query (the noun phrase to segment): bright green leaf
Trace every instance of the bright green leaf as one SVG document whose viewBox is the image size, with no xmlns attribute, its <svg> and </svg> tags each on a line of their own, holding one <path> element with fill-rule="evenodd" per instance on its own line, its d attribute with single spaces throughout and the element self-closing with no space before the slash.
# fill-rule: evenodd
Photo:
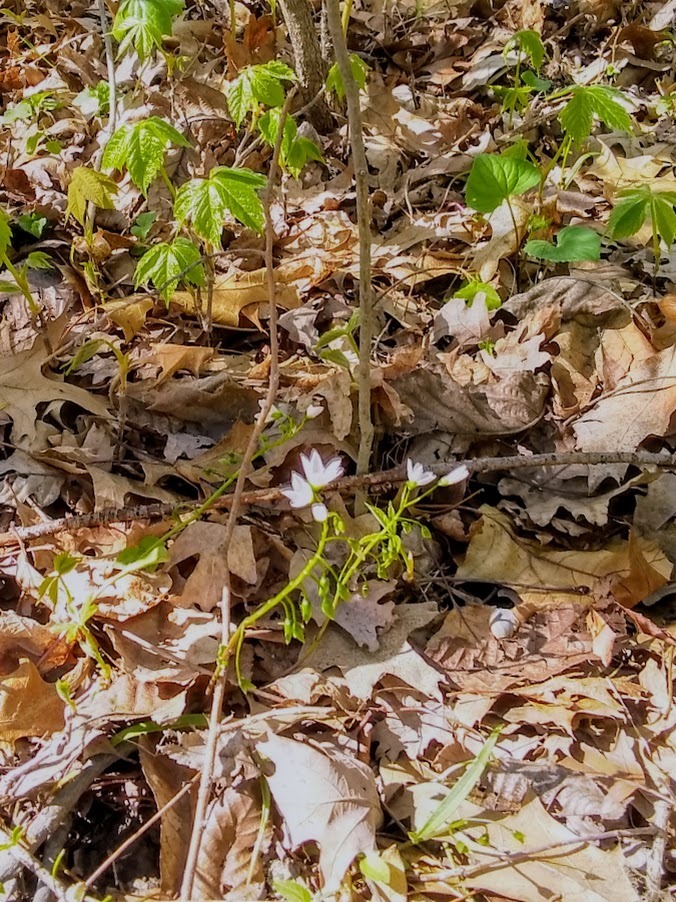
<svg viewBox="0 0 676 902">
<path fill-rule="evenodd" d="M 636 233 L 643 224 L 649 213 L 650 201 L 649 190 L 647 194 L 643 189 L 633 189 L 621 193 L 622 200 L 614 207 L 608 222 L 608 232 L 614 239 L 620 239 L 628 237 Z"/>
<path fill-rule="evenodd" d="M 323 161 L 323 156 L 320 149 L 311 139 L 298 135 L 297 125 L 293 119 L 287 116 L 284 128 L 284 136 L 281 149 L 280 162 L 283 169 L 297 178 L 304 167 L 309 160 Z M 271 109 L 259 118 L 258 124 L 261 135 L 270 146 L 275 146 L 281 114 L 280 109 Z"/>
<path fill-rule="evenodd" d="M 483 293 L 485 297 L 486 305 L 487 310 L 494 310 L 500 308 L 502 301 L 497 291 L 490 284 L 477 280 L 470 280 L 461 288 L 453 293 L 452 297 L 462 298 L 470 305 L 478 293 Z"/>
<path fill-rule="evenodd" d="M 557 236 L 557 244 L 542 240 L 532 240 L 527 242 L 524 249 L 527 254 L 537 259 L 560 263 L 592 262 L 600 260 L 600 251 L 601 239 L 599 234 L 591 229 L 579 226 L 569 226 L 562 229 Z"/>
<path fill-rule="evenodd" d="M 115 562 L 126 570 L 136 571 L 146 569 L 152 569 L 169 559 L 168 550 L 162 540 L 152 536 L 144 536 L 139 541 L 137 545 L 128 547 L 119 553 Z"/>
<path fill-rule="evenodd" d="M 359 862 L 359 868 L 364 877 L 383 884 L 388 885 L 390 881 L 390 868 L 387 862 L 376 852 L 371 852 L 363 857 Z"/>
<path fill-rule="evenodd" d="M 28 269 L 39 270 L 47 270 L 52 269 L 54 265 L 51 257 L 47 253 L 39 251 L 35 251 L 28 254 L 25 263 Z"/>
<path fill-rule="evenodd" d="M 107 175 L 84 166 L 81 166 L 73 170 L 68 188 L 68 202 L 66 210 L 66 220 L 71 214 L 83 226 L 84 222 L 87 203 L 90 202 L 101 209 L 114 209 L 113 196 L 117 194 L 118 189 L 116 183 Z"/>
<path fill-rule="evenodd" d="M 205 284 L 205 273 L 199 250 L 188 238 L 179 237 L 170 242 L 155 244 L 140 259 L 136 267 L 135 278 L 136 287 L 152 282 L 163 299 L 168 303 L 179 283 L 184 282 L 200 287 Z"/>
<path fill-rule="evenodd" d="M 172 34 L 173 18 L 184 10 L 184 0 L 123 0 L 118 9 L 113 22 L 112 33 L 115 39 L 120 42 L 119 53 L 124 53 L 132 44 L 141 60 L 148 58 L 156 49 L 160 49 L 164 37 Z"/>
<path fill-rule="evenodd" d="M 540 174 L 537 168 L 530 162 L 513 157 L 488 154 L 483 154 L 475 157 L 466 186 L 466 201 L 469 206 L 482 213 L 489 213 L 496 209 L 501 203 L 511 197 L 522 194 L 539 183 Z"/>
<path fill-rule="evenodd" d="M 12 235 L 11 231 L 10 218 L 4 210 L 0 209 L 0 256 L 6 255 L 7 251 L 11 247 Z"/>
<path fill-rule="evenodd" d="M 264 217 L 262 202 L 257 192 L 266 185 L 266 180 L 264 176 L 246 169 L 222 167 L 215 167 L 207 179 L 193 179 L 182 186 L 177 193 L 174 209 L 175 218 L 179 224 L 190 220 L 197 235 L 207 241 L 213 246 L 220 246 L 223 223 L 228 213 L 247 227 L 259 232 L 263 231 Z"/>
<path fill-rule="evenodd" d="M 629 133 L 633 130 L 631 116 L 619 102 L 622 95 L 618 89 L 602 85 L 580 86 L 576 85 L 570 89 L 571 98 L 559 114 L 559 120 L 564 130 L 574 141 L 581 143 L 590 135 L 594 119 L 598 119 L 609 128 Z"/>
<path fill-rule="evenodd" d="M 297 881 L 291 880 L 277 880 L 273 882 L 273 889 L 287 902 L 312 902 L 312 895 L 306 887 Z"/>
<path fill-rule="evenodd" d="M 44 216 L 40 216 L 36 213 L 23 213 L 18 217 L 17 222 L 22 229 L 34 238 L 41 238 L 47 224 L 47 220 Z"/>
<path fill-rule="evenodd" d="M 81 346 L 68 363 L 63 367 L 65 375 L 69 375 L 77 370 L 81 366 L 93 358 L 103 346 L 107 345 L 106 339 L 92 339 Z"/>
<path fill-rule="evenodd" d="M 127 169 L 134 184 L 146 195 L 148 188 L 163 166 L 165 152 L 171 144 L 182 147 L 191 147 L 190 142 L 170 124 L 157 117 L 151 117 L 131 125 L 124 125 L 117 129 L 106 146 L 102 161 L 102 167 L 117 170 Z"/>
<path fill-rule="evenodd" d="M 651 207 L 651 218 L 653 227 L 658 235 L 669 249 L 673 245 L 676 234 L 676 213 L 673 206 L 676 205 L 676 192 L 658 192 L 653 195 Z"/>
<path fill-rule="evenodd" d="M 296 76 L 292 69 L 280 61 L 273 60 L 268 63 L 248 66 L 231 82 L 227 89 L 228 107 L 237 127 L 239 128 L 247 114 L 256 112 L 260 103 L 269 107 L 282 107 L 285 99 L 285 83 L 296 81 Z"/>
<path fill-rule="evenodd" d="M 518 49 L 529 58 L 534 69 L 539 73 L 545 58 L 546 51 L 541 37 L 539 33 L 533 30 L 523 30 L 518 32 L 509 40 L 505 46 L 505 53 L 514 49 Z"/>
</svg>

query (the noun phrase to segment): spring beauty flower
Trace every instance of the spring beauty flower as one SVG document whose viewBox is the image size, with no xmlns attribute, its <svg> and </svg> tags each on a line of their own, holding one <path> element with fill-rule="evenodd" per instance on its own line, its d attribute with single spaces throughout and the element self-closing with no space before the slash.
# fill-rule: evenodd
<svg viewBox="0 0 676 902">
<path fill-rule="evenodd" d="M 439 486 L 448 486 L 455 485 L 469 478 L 470 474 L 469 469 L 464 465 L 457 466 L 439 479 Z"/>
<path fill-rule="evenodd" d="M 291 475 L 291 487 L 281 491 L 289 500 L 291 507 L 296 508 L 303 508 L 312 504 L 312 512 L 314 519 L 320 522 L 324 522 L 329 514 L 325 505 L 317 500 L 318 491 L 343 475 L 343 466 L 341 460 L 335 456 L 325 463 L 317 450 L 313 449 L 308 456 L 301 453 L 300 460 L 304 476 L 294 470 Z"/>
<path fill-rule="evenodd" d="M 414 487 L 422 487 L 427 485 L 434 481 L 436 477 L 432 471 L 426 470 L 422 464 L 408 459 L 407 462 L 407 481 Z"/>
</svg>

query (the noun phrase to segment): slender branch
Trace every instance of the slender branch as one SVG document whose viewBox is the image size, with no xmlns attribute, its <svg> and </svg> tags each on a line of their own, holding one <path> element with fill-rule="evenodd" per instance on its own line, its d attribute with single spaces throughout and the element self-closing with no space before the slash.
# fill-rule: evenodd
<svg viewBox="0 0 676 902">
<path fill-rule="evenodd" d="M 586 466 L 625 464 L 641 468 L 676 469 L 676 455 L 664 455 L 645 452 L 553 452 L 529 456 L 518 455 L 462 461 L 448 460 L 427 467 L 436 474 L 442 475 L 456 466 L 465 465 L 472 474 L 547 467 Z M 104 510 L 95 513 L 65 517 L 26 527 L 16 527 L 0 535 L 0 547 L 13 546 L 21 542 L 53 535 L 61 531 L 92 527 L 110 523 L 134 522 L 140 520 L 172 517 L 180 506 L 157 503 L 153 504 Z M 400 484 L 407 479 L 406 467 L 401 466 L 360 477 L 346 477 L 331 484 L 331 490 L 349 496 L 364 488 L 384 488 Z M 285 498 L 280 487 L 243 492 L 237 502 L 245 505 L 277 508 Z M 227 495 L 214 502 L 213 508 L 230 509 L 234 502 L 234 495 Z M 184 505 L 188 509 L 201 506 L 203 501 Z"/>
<path fill-rule="evenodd" d="M 558 841 L 527 850 L 511 852 L 495 852 L 491 860 L 479 864 L 439 870 L 419 875 L 415 882 L 428 883 L 453 879 L 464 879 L 486 872 L 512 866 L 518 863 L 530 860 L 536 856 L 551 852 L 558 848 L 586 844 L 597 841 L 616 839 L 626 836 L 654 835 L 657 830 L 653 827 L 631 829 L 621 829 L 597 833 L 585 834 L 565 840 Z M 490 854 L 487 849 L 485 854 Z"/>
<path fill-rule="evenodd" d="M 244 495 L 244 487 L 252 468 L 252 461 L 277 394 L 279 383 L 279 351 L 277 325 L 276 290 L 274 274 L 274 250 L 275 232 L 271 214 L 275 183 L 277 178 L 285 123 L 295 91 L 291 90 L 288 94 L 280 116 L 276 140 L 263 202 L 265 218 L 265 261 L 269 306 L 270 352 L 270 368 L 267 392 L 244 454 L 234 492 L 231 497 L 230 510 L 223 542 L 226 548 L 230 546 Z M 212 788 L 214 767 L 218 745 L 221 715 L 227 682 L 227 662 L 222 668 L 215 683 L 212 699 L 204 766 L 201 776 L 190 842 L 181 889 L 181 899 L 189 900 L 192 896 L 203 831 L 203 826 Z M 227 566 L 221 600 L 221 648 L 226 649 L 230 639 L 230 574 Z"/>
<path fill-rule="evenodd" d="M 0 842 L 8 847 L 7 851 L 19 864 L 33 873 L 41 884 L 47 887 L 59 902 L 68 902 L 70 895 L 66 889 L 35 857 L 31 852 L 19 843 L 13 844 L 11 836 L 4 827 L 0 825 Z"/>
<path fill-rule="evenodd" d="M 341 19 L 339 0 L 326 0 L 327 20 L 337 62 L 345 90 L 351 150 L 355 168 L 356 201 L 359 243 L 359 308 L 360 312 L 359 333 L 359 417 L 360 439 L 357 462 L 357 474 L 368 474 L 374 433 L 371 411 L 371 348 L 373 336 L 373 296 L 371 266 L 371 228 L 369 204 L 368 169 L 363 136 L 363 129 L 358 85 L 354 79 Z"/>
</svg>

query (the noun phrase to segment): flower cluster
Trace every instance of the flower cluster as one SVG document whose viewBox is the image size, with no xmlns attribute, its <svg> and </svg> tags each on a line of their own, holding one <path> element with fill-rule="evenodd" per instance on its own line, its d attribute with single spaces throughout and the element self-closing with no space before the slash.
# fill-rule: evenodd
<svg viewBox="0 0 676 902">
<path fill-rule="evenodd" d="M 301 453 L 300 460 L 304 476 L 294 471 L 291 475 L 291 488 L 281 490 L 289 500 L 291 507 L 296 508 L 302 508 L 311 505 L 312 515 L 317 522 L 324 522 L 328 515 L 327 507 L 318 499 L 318 491 L 343 475 L 343 466 L 341 460 L 337 457 L 333 457 L 326 464 L 317 450 L 313 449 L 308 456 Z"/>
<path fill-rule="evenodd" d="M 407 481 L 412 488 L 421 488 L 435 481 L 437 477 L 433 471 L 425 469 L 423 464 L 407 459 Z M 469 478 L 470 473 L 467 467 L 463 464 L 454 468 L 438 479 L 438 486 L 449 486 L 457 484 L 464 481 Z"/>
</svg>

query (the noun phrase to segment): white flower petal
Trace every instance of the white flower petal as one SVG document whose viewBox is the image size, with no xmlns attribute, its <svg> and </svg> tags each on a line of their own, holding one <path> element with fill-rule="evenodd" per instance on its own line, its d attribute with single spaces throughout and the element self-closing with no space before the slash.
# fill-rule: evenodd
<svg viewBox="0 0 676 902">
<path fill-rule="evenodd" d="M 313 419 L 321 415 L 324 411 L 324 407 L 320 404 L 312 404 L 307 407 L 304 413 L 308 419 Z"/>
<path fill-rule="evenodd" d="M 296 508 L 306 507 L 311 504 L 314 498 L 314 491 L 311 485 L 297 473 L 293 472 L 291 476 L 291 488 L 283 489 L 282 492 L 289 500 L 291 507 Z"/>
<path fill-rule="evenodd" d="M 328 508 L 322 503 L 318 502 L 313 504 L 311 510 L 313 518 L 317 522 L 325 522 L 328 516 Z"/>
<path fill-rule="evenodd" d="M 325 465 L 317 449 L 313 449 L 309 456 L 301 455 L 301 464 L 307 480 L 313 488 L 318 489 L 327 485 L 342 475 L 343 470 L 342 463 L 338 457 L 333 458 Z"/>
<path fill-rule="evenodd" d="M 407 461 L 407 470 L 408 482 L 417 487 L 421 487 L 427 485 L 437 478 L 434 473 L 425 469 L 422 464 L 418 462 L 413 462 L 410 458 Z"/>
<path fill-rule="evenodd" d="M 439 479 L 439 486 L 449 486 L 457 484 L 466 480 L 470 477 L 470 473 L 468 469 L 465 465 L 460 465 L 450 471 Z"/>
</svg>

